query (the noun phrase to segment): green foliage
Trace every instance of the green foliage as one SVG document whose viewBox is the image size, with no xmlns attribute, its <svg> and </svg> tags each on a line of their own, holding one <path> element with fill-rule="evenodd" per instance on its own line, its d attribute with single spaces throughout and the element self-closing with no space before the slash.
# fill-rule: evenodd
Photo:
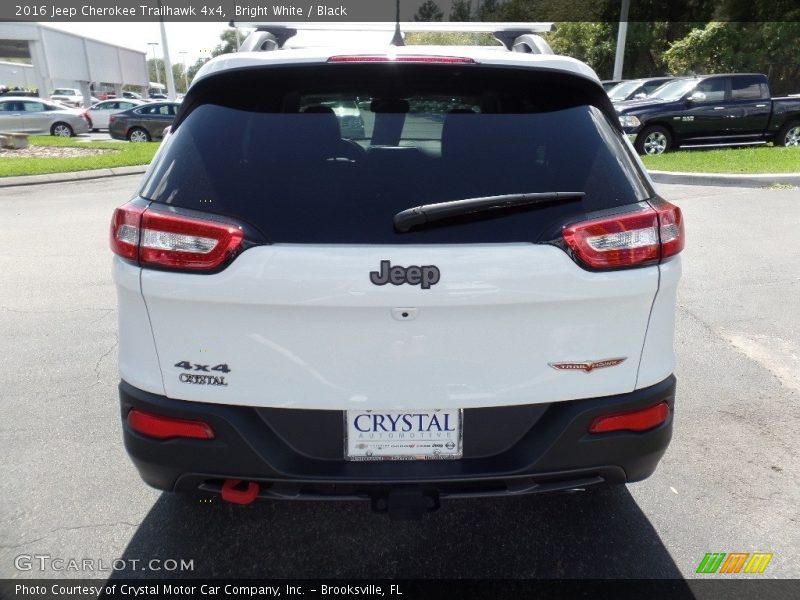
<svg viewBox="0 0 800 600">
<path fill-rule="evenodd" d="M 449 21 L 454 22 L 466 22 L 472 20 L 472 4 L 471 0 L 453 0 L 449 17 Z"/>
<path fill-rule="evenodd" d="M 479 20 L 484 21 L 494 21 L 503 20 L 499 17 L 498 13 L 500 6 L 500 2 L 497 0 L 484 0 L 480 3 L 478 11 Z"/>
<path fill-rule="evenodd" d="M 434 0 L 426 0 L 420 7 L 413 17 L 413 21 L 422 22 L 442 21 L 443 13 Z"/>
<path fill-rule="evenodd" d="M 800 91 L 800 22 L 711 22 L 693 29 L 683 38 L 677 41 L 665 52 L 663 57 L 669 69 L 676 74 L 702 74 L 732 72 L 754 72 L 767 74 L 774 95 Z"/>
<path fill-rule="evenodd" d="M 780 147 L 748 147 L 746 148 L 730 148 L 707 150 L 696 149 L 673 152 L 660 155 L 641 156 L 646 168 L 658 171 L 749 174 L 766 173 L 800 173 L 800 149 Z"/>
<path fill-rule="evenodd" d="M 616 22 L 568 22 L 556 24 L 556 31 L 546 36 L 554 51 L 558 53 L 574 57 L 587 63 L 604 79 L 612 77 L 618 27 Z M 628 28 L 623 73 L 624 78 L 645 77 L 672 73 L 664 58 L 664 54 L 673 42 L 684 36 L 692 27 L 692 23 L 668 22 L 645 23 L 641 22 L 630 22 Z"/>
<path fill-rule="evenodd" d="M 187 69 L 187 74 L 190 84 L 199 70 L 209 59 L 207 58 L 201 57 Z"/>
<path fill-rule="evenodd" d="M 111 150 L 107 153 L 76 157 L 34 157 L 14 158 L 6 157 L 0 158 L 0 177 L 81 171 L 97 169 L 149 164 L 159 146 L 157 142 L 144 143 L 114 142 L 79 142 L 70 138 L 61 138 L 50 136 L 31 136 L 28 143 L 33 146 L 51 146 L 89 148 L 101 148 Z"/>
<path fill-rule="evenodd" d="M 610 78 L 613 67 L 616 28 L 612 23 L 568 22 L 558 24 L 556 31 L 548 35 L 547 38 L 554 52 L 575 58 L 587 63 L 603 78 Z"/>
<path fill-rule="evenodd" d="M 211 52 L 211 57 L 215 57 L 224 54 L 233 53 L 237 51 L 237 47 L 236 30 L 232 28 L 226 28 L 220 35 L 220 39 L 222 43 L 217 45 Z M 243 34 L 240 32 L 240 40 L 244 40 Z"/>
<path fill-rule="evenodd" d="M 209 58 L 205 57 L 200 58 L 187 68 L 187 77 L 190 84 L 199 70 L 209 59 L 223 54 L 232 53 L 237 51 L 237 45 L 236 30 L 231 28 L 226 28 L 220 35 L 221 43 L 216 46 L 211 50 Z M 239 36 L 240 42 L 244 42 L 250 30 L 239 30 Z M 176 87 L 179 87 L 176 78 Z"/>
<path fill-rule="evenodd" d="M 464 32 L 408 32 L 404 37 L 406 45 L 435 45 L 478 46 L 494 46 L 500 43 L 490 34 L 486 33 Z"/>
<path fill-rule="evenodd" d="M 147 61 L 150 80 L 148 81 L 156 82 L 160 81 L 163 85 L 167 86 L 165 71 L 165 62 L 160 59 L 150 59 Z M 184 67 L 183 63 L 178 62 L 172 64 L 172 69 L 174 81 L 177 93 L 185 93 L 186 89 L 184 82 Z M 156 75 L 156 67 L 158 70 L 158 78 Z"/>
</svg>

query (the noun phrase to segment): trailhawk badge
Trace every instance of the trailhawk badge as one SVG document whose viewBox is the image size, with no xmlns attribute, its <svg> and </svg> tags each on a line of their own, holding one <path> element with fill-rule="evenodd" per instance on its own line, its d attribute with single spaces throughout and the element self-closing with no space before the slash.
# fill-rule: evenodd
<svg viewBox="0 0 800 600">
<path fill-rule="evenodd" d="M 560 370 L 580 370 L 589 373 L 596 369 L 611 367 L 616 366 L 625 361 L 627 357 L 621 357 L 617 358 L 610 358 L 597 361 L 548 363 L 552 368 Z"/>
</svg>

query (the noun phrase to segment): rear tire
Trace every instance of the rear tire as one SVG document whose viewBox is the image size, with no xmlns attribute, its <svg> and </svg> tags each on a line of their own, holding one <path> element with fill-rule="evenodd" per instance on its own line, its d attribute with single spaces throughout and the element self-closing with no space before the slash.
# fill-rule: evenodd
<svg viewBox="0 0 800 600">
<path fill-rule="evenodd" d="M 138 127 L 133 127 L 128 133 L 127 137 L 128 141 L 136 143 L 149 142 L 151 141 L 151 137 L 149 133 L 144 128 Z"/>
<path fill-rule="evenodd" d="M 651 126 L 645 128 L 637 136 L 634 146 L 639 154 L 650 155 L 658 155 L 672 150 L 673 146 L 672 134 L 669 130 L 661 126 Z"/>
<path fill-rule="evenodd" d="M 795 121 L 787 124 L 780 130 L 775 139 L 775 145 L 789 147 L 800 147 L 800 122 Z"/>
<path fill-rule="evenodd" d="M 61 137 L 70 137 L 74 136 L 74 132 L 71 126 L 66 123 L 58 122 L 53 124 L 50 131 L 51 135 Z"/>
</svg>

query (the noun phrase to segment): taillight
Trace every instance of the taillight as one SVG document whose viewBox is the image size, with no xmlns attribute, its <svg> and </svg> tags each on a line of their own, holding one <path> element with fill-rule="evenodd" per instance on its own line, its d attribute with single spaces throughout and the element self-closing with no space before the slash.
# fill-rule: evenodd
<svg viewBox="0 0 800 600">
<path fill-rule="evenodd" d="M 128 203 L 122 207 L 116 209 L 112 217 L 110 235 L 110 245 L 113 252 L 118 255 L 126 259 L 133 260 L 138 260 L 138 249 L 140 230 L 141 216 L 146 207 L 136 205 L 132 203 Z"/>
<path fill-rule="evenodd" d="M 142 265 L 154 265 L 188 269 L 210 270 L 218 267 L 229 259 L 240 249 L 243 238 L 242 230 L 234 225 L 145 211 L 142 217 L 139 260 Z"/>
<path fill-rule="evenodd" d="M 683 250 L 685 243 L 685 233 L 682 215 L 680 208 L 665 201 L 661 201 L 653 204 L 659 218 L 659 229 L 661 248 L 661 259 L 666 258 L 677 254 Z"/>
<path fill-rule="evenodd" d="M 474 59 L 466 57 L 440 56 L 416 55 L 342 55 L 330 57 L 327 62 L 332 63 L 369 63 L 382 62 L 405 63 L 446 64 L 476 64 Z"/>
<path fill-rule="evenodd" d="M 199 439 L 214 439 L 215 435 L 210 425 L 201 421 L 178 419 L 149 413 L 132 408 L 127 415 L 127 424 L 135 431 L 146 436 L 158 439 L 168 439 L 177 437 Z"/>
<path fill-rule="evenodd" d="M 233 258 L 242 247 L 243 233 L 240 227 L 232 224 L 189 217 L 178 214 L 167 214 L 145 209 L 133 202 L 115 210 L 111 227 L 111 247 L 114 252 L 124 258 L 138 261 L 141 266 L 151 266 L 184 270 L 214 270 Z"/>
<path fill-rule="evenodd" d="M 685 236 L 681 212 L 678 207 L 664 201 L 660 201 L 635 212 L 582 222 L 564 228 L 562 233 L 564 240 L 576 258 L 588 267 L 595 269 L 610 269 L 653 264 L 664 258 L 675 255 L 683 249 Z"/>
<path fill-rule="evenodd" d="M 589 428 L 589 433 L 603 433 L 615 431 L 628 431 L 641 432 L 656 428 L 665 422 L 669 418 L 670 408 L 666 402 L 661 402 L 655 405 L 642 409 L 602 416 L 595 418 Z"/>
</svg>

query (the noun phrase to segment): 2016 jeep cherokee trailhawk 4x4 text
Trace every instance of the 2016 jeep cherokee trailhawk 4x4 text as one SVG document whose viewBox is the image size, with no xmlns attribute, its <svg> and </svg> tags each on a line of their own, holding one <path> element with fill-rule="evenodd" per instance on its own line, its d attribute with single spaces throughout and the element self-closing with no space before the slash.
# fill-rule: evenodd
<svg viewBox="0 0 800 600">
<path fill-rule="evenodd" d="M 200 71 L 134 199 L 115 211 L 110 229 L 120 317 L 121 411 L 126 448 L 146 483 L 166 491 L 204 490 L 244 504 L 258 498 L 370 499 L 377 510 L 416 515 L 439 504 L 439 498 L 518 494 L 642 480 L 652 473 L 670 441 L 674 405 L 673 322 L 684 235 L 680 210 L 659 197 L 622 131 L 615 112 L 594 71 L 576 60 L 547 53 L 546 44 L 523 35 L 535 53 L 508 52 L 502 48 L 386 47 L 373 51 L 302 49 L 258 50 L 285 42 L 280 27 L 265 26 L 250 36 L 241 53 L 213 59 Z M 357 100 L 365 125 L 359 138 L 346 137 L 326 98 Z"/>
</svg>

